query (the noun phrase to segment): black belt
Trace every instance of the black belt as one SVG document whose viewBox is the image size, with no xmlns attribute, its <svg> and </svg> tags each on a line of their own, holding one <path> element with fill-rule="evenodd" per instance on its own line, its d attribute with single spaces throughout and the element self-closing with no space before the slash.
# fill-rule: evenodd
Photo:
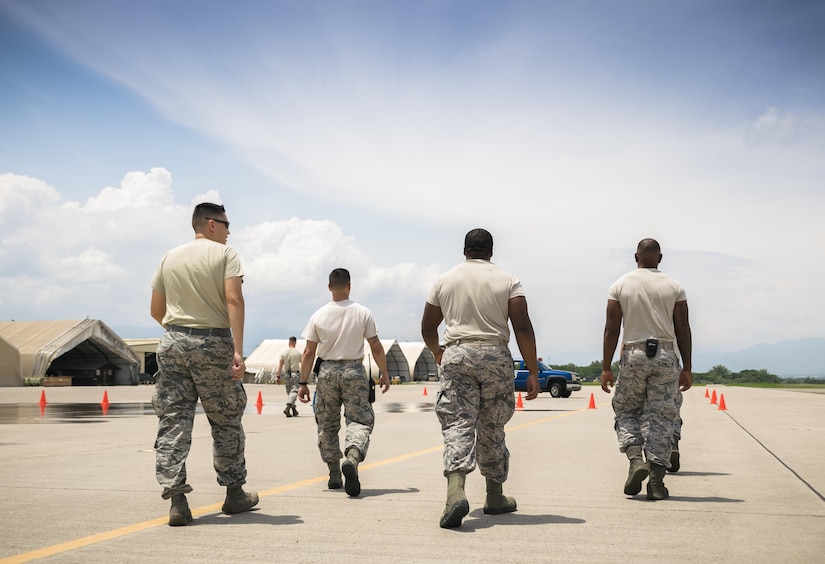
<svg viewBox="0 0 825 564">
<path fill-rule="evenodd" d="M 179 332 L 191 335 L 203 336 L 232 337 L 231 328 L 197 328 L 169 325 L 167 327 L 167 331 Z"/>
<path fill-rule="evenodd" d="M 623 346 L 625 350 L 646 350 L 646 342 L 639 342 L 641 343 L 625 344 Z M 673 343 L 668 341 L 658 341 L 658 349 L 670 350 L 674 350 Z"/>
<path fill-rule="evenodd" d="M 509 343 L 501 339 L 460 339 L 453 341 L 446 344 L 446 348 L 455 345 L 459 345 L 494 346 L 507 346 Z"/>
</svg>

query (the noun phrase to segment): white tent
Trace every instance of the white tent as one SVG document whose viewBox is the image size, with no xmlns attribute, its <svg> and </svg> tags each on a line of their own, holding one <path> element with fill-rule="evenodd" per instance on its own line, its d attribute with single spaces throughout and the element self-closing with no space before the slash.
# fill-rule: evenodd
<svg viewBox="0 0 825 564">
<path fill-rule="evenodd" d="M 68 377 L 74 385 L 123 385 L 136 384 L 138 379 L 139 360 L 125 342 L 100 320 L 87 319 L 83 320 L 37 321 L 20 321 L 0 322 L 0 386 L 20 386 L 29 378 L 37 380 L 50 375 Z"/>
<path fill-rule="evenodd" d="M 260 374 L 264 375 L 263 381 L 269 381 L 269 376 L 277 370 L 281 355 L 288 347 L 288 339 L 265 339 L 246 359 L 247 372 L 256 375 Z M 410 380 L 410 369 L 407 359 L 395 340 L 380 340 L 386 356 L 390 378 L 399 378 L 403 381 Z M 378 367 L 373 358 L 369 345 L 365 340 L 364 347 L 364 365 L 366 372 L 374 378 L 378 378 Z M 305 339 L 298 339 L 296 349 L 302 353 L 306 344 Z"/>
<path fill-rule="evenodd" d="M 430 379 L 438 377 L 438 367 L 432 354 L 423 341 L 408 341 L 396 343 L 406 358 L 409 368 L 409 374 L 408 381 L 426 381 Z"/>
</svg>

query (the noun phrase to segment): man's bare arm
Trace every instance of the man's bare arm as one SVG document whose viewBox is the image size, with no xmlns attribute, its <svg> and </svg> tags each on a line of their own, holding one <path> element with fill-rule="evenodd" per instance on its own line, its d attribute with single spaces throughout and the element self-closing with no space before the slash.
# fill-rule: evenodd
<svg viewBox="0 0 825 564">
<path fill-rule="evenodd" d="M 508 315 L 511 323 L 518 347 L 529 373 L 527 381 L 527 394 L 526 399 L 530 400 L 536 398 L 539 394 L 537 351 L 534 330 L 529 316 L 526 299 L 523 295 L 509 299 L 508 304 Z"/>
<path fill-rule="evenodd" d="M 318 342 L 307 340 L 301 358 L 300 373 L 299 382 L 303 382 L 305 383 L 309 381 L 309 375 L 312 369 L 315 359 L 317 346 Z M 307 386 L 300 386 L 298 398 L 302 403 L 307 403 L 311 400 Z"/>
<path fill-rule="evenodd" d="M 167 308 L 166 305 L 166 296 L 154 290 L 152 292 L 150 306 L 150 313 L 153 319 L 155 319 L 163 327 L 163 319 L 166 313 Z"/>
<path fill-rule="evenodd" d="M 438 338 L 438 328 L 443 320 L 443 314 L 441 308 L 426 302 L 421 323 L 421 329 L 422 337 L 427 347 L 433 355 L 438 365 L 440 365 L 443 351 Z"/>
<path fill-rule="evenodd" d="M 368 340 L 369 345 L 372 352 L 373 358 L 378 366 L 379 370 L 379 384 L 382 389 L 382 393 L 388 391 L 390 384 L 388 372 L 386 356 L 378 336 L 374 336 Z"/>
<path fill-rule="evenodd" d="M 675 304 L 673 316 L 674 328 L 677 341 L 677 345 L 681 354 L 683 367 L 679 377 L 679 383 L 681 391 L 685 391 L 691 387 L 692 383 L 692 334 L 689 323 L 689 317 L 687 301 L 680 301 Z"/>
<path fill-rule="evenodd" d="M 234 350 L 232 371 L 234 380 L 242 380 L 246 369 L 243 354 L 244 325 L 245 321 L 245 303 L 242 292 L 242 277 L 231 277 L 224 280 L 224 288 L 227 304 L 228 313 L 234 346 Z"/>
<path fill-rule="evenodd" d="M 610 393 L 609 387 L 612 387 L 614 382 L 614 376 L 611 368 L 621 329 L 622 317 L 622 312 L 620 303 L 615 300 L 608 300 L 606 311 L 606 319 L 603 337 L 603 352 L 601 382 L 601 386 L 604 391 Z"/>
</svg>

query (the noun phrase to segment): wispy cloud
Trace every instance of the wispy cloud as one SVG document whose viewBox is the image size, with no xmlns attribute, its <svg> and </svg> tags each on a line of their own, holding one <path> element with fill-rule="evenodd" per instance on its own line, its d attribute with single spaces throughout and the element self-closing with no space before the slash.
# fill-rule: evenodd
<svg viewBox="0 0 825 564">
<path fill-rule="evenodd" d="M 825 120 L 821 81 L 807 52 L 823 44 L 810 28 L 811 8 L 782 8 L 784 17 L 774 18 L 770 7 L 720 9 L 709 3 L 632 7 L 601 3 L 597 12 L 556 3 L 369 3 L 370 10 L 354 10 L 337 3 L 250 3 L 244 13 L 213 3 L 185 16 L 154 2 L 115 9 L 106 3 L 52 5 L 10 2 L 13 15 L 72 60 L 138 96 L 171 123 L 203 136 L 269 179 L 280 197 L 234 185 L 198 197 L 231 200 L 232 243 L 244 257 L 252 322 L 264 332 L 298 333 L 308 313 L 327 297 L 325 278 L 330 267 L 346 266 L 354 271 L 354 294 L 373 302 L 388 336 L 414 337 L 426 289 L 438 273 L 460 260 L 462 232 L 477 225 L 489 228 L 496 238 L 495 261 L 512 270 L 525 284 L 542 351 L 599 351 L 606 287 L 632 265 L 632 250 L 639 238 L 654 236 L 664 244 L 665 264 L 688 288 L 698 348 L 735 349 L 752 343 L 821 334 L 822 307 L 808 300 L 825 274 L 825 259 L 811 250 L 823 247 Z M 6 229 L 0 249 L 3 282 L 16 289 L 2 298 L 5 307 L 25 301 L 24 288 L 38 288 L 40 304 L 78 303 L 125 320 L 144 319 L 150 274 L 164 250 L 191 237 L 188 225 L 192 201 L 171 180 L 174 168 L 135 167 L 130 160 L 119 188 L 89 186 L 86 197 L 63 201 L 60 187 L 15 174 L 1 176 L 0 216 Z M 275 220 L 260 211 L 287 194 Z M 62 275 L 72 265 L 83 265 L 85 273 L 73 281 Z M 455 240 L 432 242 L 430 231 L 454 234 Z M 320 215 L 283 212 L 298 204 Z M 207 178 L 213 163 L 194 164 Z"/>
</svg>

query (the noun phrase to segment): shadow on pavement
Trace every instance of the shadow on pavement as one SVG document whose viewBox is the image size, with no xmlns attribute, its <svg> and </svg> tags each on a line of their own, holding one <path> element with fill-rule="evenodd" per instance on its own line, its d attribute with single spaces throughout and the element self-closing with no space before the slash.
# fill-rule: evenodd
<svg viewBox="0 0 825 564">
<path fill-rule="evenodd" d="M 247 523 L 271 525 L 296 525 L 304 523 L 303 519 L 295 515 L 273 515 L 261 512 L 260 508 L 250 511 L 233 515 L 228 515 L 221 513 L 215 513 L 195 518 L 188 526 L 203 525 L 222 525 Z"/>
<path fill-rule="evenodd" d="M 520 526 L 554 524 L 583 524 L 587 522 L 584 519 L 574 518 L 551 514 L 535 515 L 517 512 L 499 515 L 485 515 L 482 509 L 476 509 L 470 513 L 459 528 L 455 529 L 450 529 L 459 532 L 473 532 L 495 526 Z M 435 517 L 433 522 L 437 522 L 437 517 Z"/>
</svg>

